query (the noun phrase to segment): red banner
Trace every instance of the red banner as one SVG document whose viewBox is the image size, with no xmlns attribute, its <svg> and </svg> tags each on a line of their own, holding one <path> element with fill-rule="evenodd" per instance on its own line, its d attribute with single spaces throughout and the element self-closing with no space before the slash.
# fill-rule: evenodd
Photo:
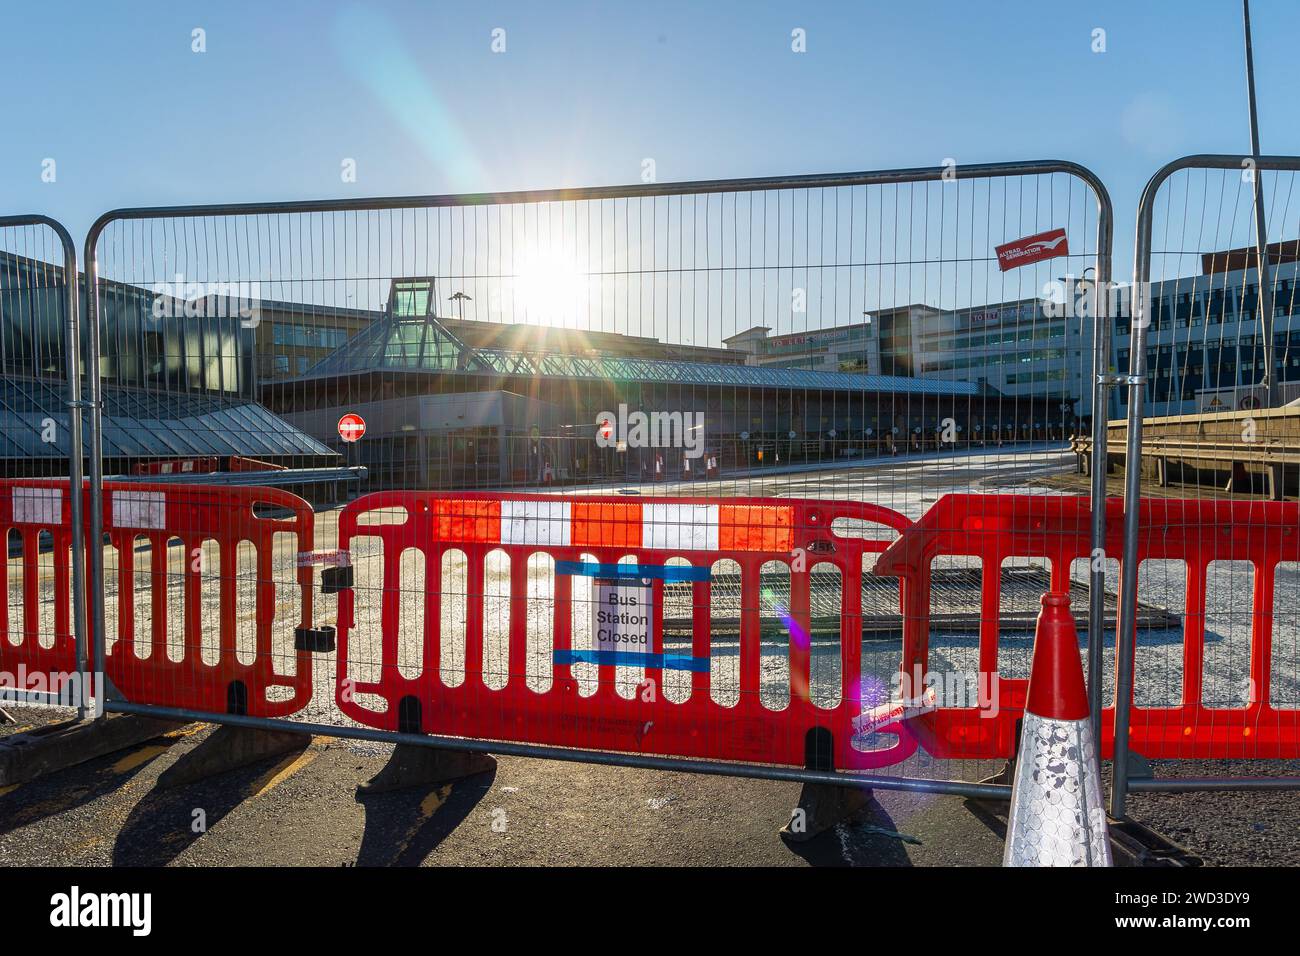
<svg viewBox="0 0 1300 956">
<path fill-rule="evenodd" d="M 1068 255 L 1069 251 L 1065 228 L 1059 228 L 1013 241 L 994 248 L 996 253 L 1001 271 L 1005 271 L 1049 259 Z"/>
</svg>

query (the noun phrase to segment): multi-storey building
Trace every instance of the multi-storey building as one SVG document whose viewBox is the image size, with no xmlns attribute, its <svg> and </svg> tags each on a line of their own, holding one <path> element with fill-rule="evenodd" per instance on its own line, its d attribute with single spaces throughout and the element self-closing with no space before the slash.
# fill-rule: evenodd
<svg viewBox="0 0 1300 956">
<path fill-rule="evenodd" d="M 1143 413 L 1153 417 L 1256 407 L 1265 401 L 1260 384 L 1266 365 L 1261 305 L 1253 250 L 1241 249 L 1203 254 L 1201 274 L 1155 282 L 1150 288 L 1146 342 L 1148 371 Z M 1300 243 L 1294 240 L 1269 245 L 1274 318 L 1274 359 L 1280 396 L 1284 402 L 1300 396 Z M 1114 346 L 1117 368 L 1128 370 L 1131 358 L 1131 320 L 1126 310 L 1114 319 Z M 1120 389 L 1117 396 L 1122 411 L 1127 405 L 1127 393 Z"/>
</svg>

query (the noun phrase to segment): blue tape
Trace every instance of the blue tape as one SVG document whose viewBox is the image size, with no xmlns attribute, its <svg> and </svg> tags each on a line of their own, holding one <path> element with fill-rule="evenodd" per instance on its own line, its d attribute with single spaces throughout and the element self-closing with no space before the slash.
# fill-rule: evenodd
<svg viewBox="0 0 1300 956">
<path fill-rule="evenodd" d="M 668 582 L 682 582 L 707 581 L 711 579 L 711 571 L 710 567 L 613 564 L 588 562 L 556 561 L 555 573 L 559 575 L 598 577 L 602 578 L 634 580 L 639 579 L 656 579 Z"/>
<path fill-rule="evenodd" d="M 591 663 L 605 665 L 642 667 L 684 671 L 703 672 L 709 671 L 710 659 L 680 654 L 665 654 L 625 651 L 570 650 L 555 650 L 553 654 L 554 663 L 561 664 Z"/>
</svg>

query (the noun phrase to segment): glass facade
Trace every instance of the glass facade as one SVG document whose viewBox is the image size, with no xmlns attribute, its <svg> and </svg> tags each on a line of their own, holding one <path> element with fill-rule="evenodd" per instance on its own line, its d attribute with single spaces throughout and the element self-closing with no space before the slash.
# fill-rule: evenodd
<svg viewBox="0 0 1300 956">
<path fill-rule="evenodd" d="M 196 314 L 217 311 L 136 286 L 103 280 L 100 297 L 101 358 L 100 373 L 106 384 L 173 392 L 207 393 L 254 398 L 254 385 L 251 362 L 252 332 L 237 315 Z M 65 378 L 63 269 L 0 251 L 0 366 L 5 376 L 48 380 Z M 88 309 L 83 281 L 79 301 L 83 323 Z M 82 342 L 88 337 L 83 326 Z"/>
</svg>

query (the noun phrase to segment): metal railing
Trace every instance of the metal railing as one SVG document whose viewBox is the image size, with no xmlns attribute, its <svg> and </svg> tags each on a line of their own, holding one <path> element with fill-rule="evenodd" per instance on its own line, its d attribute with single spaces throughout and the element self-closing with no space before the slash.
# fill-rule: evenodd
<svg viewBox="0 0 1300 956">
<path fill-rule="evenodd" d="M 225 204 L 126 209 L 107 213 L 94 223 L 84 244 L 87 267 L 86 348 L 83 364 L 77 286 L 68 276 L 76 276 L 76 248 L 65 228 L 44 216 L 0 217 L 0 229 L 50 228 L 62 249 L 64 326 L 70 488 L 81 485 L 83 457 L 89 461 L 88 515 L 83 527 L 82 495 L 70 494 L 72 611 L 78 672 L 104 674 L 107 642 L 104 549 L 83 544 L 104 539 L 104 387 L 149 385 L 181 402 L 180 393 L 257 403 L 268 394 L 291 409 L 295 392 L 312 397 L 304 383 L 313 381 L 310 367 L 301 367 L 286 376 L 272 362 L 258 365 L 271 381 L 247 381 L 235 365 L 217 363 L 219 382 L 203 379 L 184 345 L 174 354 L 168 352 L 166 328 L 156 336 L 160 371 L 137 380 L 124 378 L 120 326 L 113 326 L 116 339 L 107 361 L 117 371 L 101 376 L 105 354 L 101 338 L 110 314 L 122 300 L 154 286 L 153 295 L 177 304 L 187 300 L 156 267 L 161 263 L 192 262 L 229 297 L 233 283 L 260 278 L 284 290 L 287 301 L 268 304 L 309 318 L 312 313 L 347 315 L 360 329 L 380 316 L 393 317 L 394 300 L 384 306 L 381 282 L 395 285 L 408 276 L 447 276 L 476 293 L 453 295 L 462 320 L 468 302 L 476 318 L 485 301 L 489 320 L 507 328 L 526 319 L 510 286 L 531 278 L 516 262 L 504 263 L 505 253 L 551 251 L 556 240 L 575 243 L 570 255 L 541 261 L 542 269 L 577 264 L 577 280 L 600 287 L 600 306 L 587 303 L 591 332 L 656 332 L 667 322 L 699 321 L 684 303 L 703 292 L 703 326 L 693 330 L 712 343 L 722 334 L 713 322 L 730 307 L 733 322 L 739 323 L 742 310 L 740 282 L 754 283 L 745 306 L 752 321 L 754 301 L 760 302 L 759 319 L 782 315 L 779 306 L 769 311 L 769 282 L 779 298 L 783 291 L 811 293 L 793 278 L 801 269 L 805 286 L 817 282 L 821 299 L 814 318 L 799 319 L 804 330 L 838 322 L 841 304 L 875 314 L 927 296 L 936 275 L 941 300 L 949 284 L 961 288 L 956 301 L 946 302 L 949 309 L 976 308 L 977 272 L 991 261 L 981 250 L 976 222 L 993 235 L 1030 233 L 1043 224 L 1038 185 L 1031 214 L 1024 214 L 1025 181 L 1040 183 L 1045 176 L 1048 218 L 1056 202 L 1065 201 L 1066 216 L 1077 196 L 1054 185 L 1056 175 L 1081 185 L 1095 200 L 1095 249 L 1082 255 L 1095 270 L 1091 335 L 1091 374 L 1085 376 L 1092 393 L 1091 438 L 1074 441 L 1075 451 L 1115 446 L 1107 434 L 1108 395 L 1112 387 L 1124 388 L 1127 423 L 1123 555 L 1106 554 L 1106 468 L 1094 465 L 1090 474 L 1092 558 L 1087 573 L 1089 592 L 1087 672 L 1092 718 L 1099 721 L 1107 675 L 1102 661 L 1107 602 L 1106 561 L 1120 557 L 1114 741 L 1127 741 L 1132 719 L 1139 602 L 1176 609 L 1177 602 L 1141 576 L 1138 555 L 1142 451 L 1233 460 L 1243 448 L 1261 461 L 1278 460 L 1278 447 L 1243 436 L 1242 442 L 1164 438 L 1144 441 L 1143 418 L 1148 403 L 1186 410 L 1201 386 L 1224 388 L 1221 371 L 1210 372 L 1211 347 L 1220 365 L 1234 367 L 1232 386 L 1250 388 L 1249 374 L 1235 378 L 1237 364 L 1259 371 L 1261 349 L 1264 356 L 1259 385 L 1272 395 L 1292 367 L 1290 330 L 1277 339 L 1273 317 L 1300 312 L 1300 280 L 1286 266 L 1300 260 L 1300 239 L 1268 244 L 1263 236 L 1238 236 L 1238 228 L 1266 217 L 1238 215 L 1245 202 L 1255 203 L 1255 189 L 1233 189 L 1271 173 L 1279 177 L 1272 190 L 1274 232 L 1289 235 L 1290 190 L 1282 188 L 1281 174 L 1300 173 L 1300 157 L 1189 156 L 1166 165 L 1147 183 L 1138 212 L 1127 376 L 1110 374 L 1112 334 L 1124 345 L 1112 291 L 1111 258 L 1113 219 L 1109 195 L 1094 174 L 1072 163 L 1049 161 L 942 168 L 520 192 L 285 203 Z M 762 426 L 721 437 L 710 455 L 723 463 L 722 475 L 689 476 L 705 498 L 721 499 L 757 488 L 766 475 L 855 457 L 887 459 L 900 451 L 913 454 L 925 469 L 926 453 L 969 453 L 1007 441 L 1059 441 L 1066 430 L 1062 422 L 1011 419 L 1002 407 L 976 406 L 974 398 L 908 398 L 900 405 L 896 393 L 888 399 L 895 424 L 890 435 L 887 422 L 862 430 L 865 419 L 831 404 L 833 424 L 844 413 L 861 429 L 860 435 L 813 424 L 815 411 L 801 412 L 808 433 L 763 414 Z M 651 494 L 655 480 L 686 481 L 682 462 L 672 462 L 663 476 L 661 463 L 642 455 L 639 472 L 611 470 L 607 461 L 598 465 L 582 457 L 589 440 L 560 430 L 532 438 L 522 433 L 502 438 L 500 457 L 491 443 L 469 439 L 465 450 L 449 442 L 438 460 L 449 481 L 483 482 L 492 487 L 519 471 L 529 483 L 551 483 L 552 466 L 560 489 L 574 490 L 592 481 L 617 482 Z M 826 772 L 609 752 L 574 751 L 523 743 L 492 744 L 503 752 L 650 767 L 669 765 L 710 772 L 814 781 L 826 778 Z M 1128 791 L 1289 788 L 1300 784 L 1292 777 L 1231 777 L 1132 778 L 1130 749 L 1116 745 L 1111 813 L 1122 818 Z M 494 341 L 467 346 L 452 336 L 448 339 L 462 350 L 451 370 L 509 384 L 518 359 L 534 376 L 557 373 L 556 359 L 538 350 L 520 350 L 514 359 Z M 342 468 L 364 489 L 385 481 L 411 484 L 415 455 L 389 443 L 376 459 L 363 465 L 350 456 L 356 446 L 334 446 L 345 452 Z M 317 709 L 312 720 L 274 720 L 274 725 L 315 731 L 470 750 L 477 743 L 359 728 L 328 719 L 326 709 Z M 675 374 L 664 365 L 665 359 L 628 358 L 598 363 L 583 358 L 572 371 L 576 383 L 583 375 L 600 385 L 602 374 L 655 377 L 671 383 Z M 974 781 L 907 775 L 870 774 L 871 786 L 989 796 L 998 786 Z M 94 696 L 95 709 L 252 724 L 261 718 L 148 705 L 115 699 L 111 688 Z M 735 406 L 738 421 L 756 409 L 738 397 L 755 386 L 741 373 L 720 365 L 719 385 L 695 383 L 696 394 L 718 398 L 719 407 Z M 1167 237 L 1163 244 L 1155 240 L 1159 201 L 1185 177 L 1201 174 L 1201 212 L 1184 200 L 1181 212 L 1170 202 L 1160 223 Z M 961 436 L 945 446 L 926 415 L 957 414 L 960 406 L 968 416 Z M 319 454 L 285 481 L 300 484 L 343 472 Z M 766 370 L 768 388 L 784 388 L 788 397 L 807 402 L 810 386 L 797 376 L 781 378 Z M 1152 306 L 1153 258 L 1175 264 L 1159 275 L 1160 291 L 1174 290 L 1167 306 Z M 1263 289 L 1250 286 L 1251 262 L 1276 264 Z M 340 305 L 333 293 L 321 295 L 330 282 L 348 282 L 357 302 Z M 114 275 L 101 276 L 101 243 L 111 232 Z M 1233 305 L 1236 332 L 1211 344 L 1208 330 L 1230 325 L 1226 302 Z M 1176 355 L 1180 336 L 1187 338 L 1183 357 L 1168 365 L 1160 343 L 1169 337 Z M 993 183 L 1022 182 L 1014 202 L 1007 185 L 1001 189 L 1002 221 L 995 226 L 998 195 Z M 435 247 L 445 231 L 459 261 Z M 714 281 L 714 275 L 726 275 L 735 282 L 731 296 Z M 634 292 L 654 302 L 648 311 L 630 305 Z M 291 333 L 312 328 L 311 323 L 279 320 Z M 1186 276 L 1186 256 L 1195 256 L 1201 276 Z M 429 313 L 452 327 L 457 316 L 432 308 Z M 1228 622 L 1222 640 L 1229 646 L 1240 623 Z M 250 335 L 239 355 L 266 345 Z M 1212 202 L 1211 177 L 1219 172 L 1220 195 Z M 621 295 L 627 303 L 603 312 L 607 300 Z M 88 437 L 83 443 L 81 411 L 89 410 Z M 169 374 L 190 376 L 178 393 Z M 697 356 L 681 367 L 698 377 Z M 1231 601 L 1211 613 L 1238 614 Z M 1283 456 L 1288 463 L 1295 457 L 1294 443 L 1288 442 Z M 887 273 L 892 281 L 894 298 L 884 298 Z M 1225 673 L 1236 673 L 1240 662 L 1227 660 Z M 242 484 L 256 481 L 243 472 L 232 480 Z M 867 292 L 869 275 L 875 275 L 874 298 Z M 905 496 L 904 486 L 889 485 L 889 492 Z M 545 209 L 547 240 L 539 239 Z M 829 596 L 818 591 L 813 600 L 827 604 Z M 1191 197 L 1194 184 L 1189 178 L 1183 199 Z M 1240 582 L 1234 579 L 1229 590 L 1240 595 Z M 558 234 L 553 230 L 552 213 L 561 221 Z M 748 229 L 743 257 L 739 236 Z M 845 212 L 852 224 L 845 228 L 839 217 Z M 963 193 L 957 183 L 971 183 L 971 191 Z M 937 239 L 929 229 L 937 214 Z M 1190 291 L 1190 306 L 1177 296 Z M 705 240 L 686 240 L 687 230 Z M 509 307 L 495 305 L 509 295 Z M 833 600 L 824 614 L 836 614 Z M 530 215 L 535 234 L 528 240 Z M 141 342 L 153 342 L 145 329 Z M 81 377 L 87 375 L 83 401 Z M 585 272 L 578 251 L 586 254 Z M 516 212 L 523 232 L 516 232 Z M 892 198 L 893 218 L 886 210 Z"/>
<path fill-rule="evenodd" d="M 99 216 L 86 237 L 89 366 L 100 368 L 107 314 L 133 290 L 171 280 L 164 272 L 188 262 L 226 292 L 237 281 L 261 280 L 304 313 L 346 312 L 371 331 L 416 300 L 400 301 L 397 280 L 422 276 L 452 277 L 464 293 L 429 329 L 483 309 L 502 327 L 525 319 L 512 288 L 560 265 L 600 291 L 593 332 L 656 333 L 668 322 L 716 344 L 719 313 L 730 311 L 738 333 L 742 311 L 753 324 L 782 311 L 768 302 L 797 290 L 817 305 L 803 327 L 835 326 L 846 312 L 882 312 L 935 296 L 946 309 L 976 308 L 985 297 L 1032 282 L 1035 300 L 1053 262 L 999 279 L 989 242 L 1031 234 L 1065 222 L 1076 236 L 1080 214 L 1086 230 L 1070 259 L 1095 269 L 1095 314 L 1076 318 L 1093 323 L 1081 373 L 1093 398 L 1093 430 L 1104 429 L 1109 364 L 1107 327 L 1113 222 L 1110 198 L 1098 177 L 1076 163 L 1045 161 L 836 174 L 485 194 L 121 209 Z M 1012 414 L 983 394 L 942 387 L 920 398 L 890 393 L 889 375 L 908 377 L 914 370 L 882 368 L 885 415 L 901 416 L 893 431 L 930 435 L 932 417 L 963 415 L 964 443 L 983 426 L 1056 448 L 1067 429 L 1038 410 Z M 385 438 L 367 462 L 356 460 L 357 445 L 333 444 L 348 465 L 368 467 L 371 487 L 412 485 L 426 466 L 478 482 L 508 474 L 510 459 L 479 435 L 432 449 Z M 509 376 L 492 343 L 465 344 L 422 331 L 419 344 L 368 353 L 411 369 L 446 346 L 458 353 L 445 373 Z M 1101 706 L 1103 624 L 1106 604 L 1104 507 L 1094 507 L 1089 586 L 1088 670 L 1095 718 Z M 321 379 L 309 365 L 260 386 L 274 407 L 310 431 Z M 804 441 L 803 428 L 772 424 L 765 409 L 762 431 L 777 436 L 768 446 L 735 424 L 737 447 L 753 448 L 755 459 L 730 485 L 732 495 L 763 480 L 761 468 L 781 462 L 782 451 Z M 97 541 L 104 527 L 102 385 L 91 375 L 89 534 Z M 843 416 L 866 434 L 864 412 L 817 397 L 820 424 L 802 380 L 782 393 L 800 407 L 801 423 L 835 448 L 838 437 L 826 421 Z M 1006 790 L 976 781 L 873 775 L 872 785 L 979 795 Z M 102 671 L 107 640 L 103 553 L 91 549 L 90 591 L 101 597 L 90 619 L 96 669 Z M 692 761 L 687 769 L 818 781 L 822 772 Z M 316 719 L 272 724 L 357 737 L 376 733 L 344 725 L 323 700 L 311 706 Z M 105 709 L 249 724 L 255 718 L 173 708 L 162 710 L 111 698 Z M 743 377 L 736 384 L 703 386 L 697 394 L 735 404 L 735 420 L 756 412 Z M 666 761 L 637 754 L 584 752 L 582 758 L 657 767 Z M 556 748 L 493 744 L 503 752 L 554 758 Z M 651 460 L 643 478 L 622 481 L 650 491 L 658 465 Z M 539 481 L 552 473 L 543 433 L 539 443 Z M 504 258 L 541 252 L 532 272 Z M 452 747 L 446 740 L 402 735 L 401 741 Z M 1104 500 L 1105 485 L 1093 483 L 1094 504 Z M 134 374 L 115 356 L 122 382 Z M 557 292 L 534 288 L 535 303 Z M 204 380 L 199 391 L 229 386 Z M 493 317 L 491 302 L 511 303 Z M 395 284 L 386 306 L 382 283 Z M 547 256 L 571 241 L 566 256 Z M 703 320 L 692 310 L 702 299 Z M 704 495 L 722 495 L 716 483 Z M 892 491 L 906 497 L 905 482 Z"/>
<path fill-rule="evenodd" d="M 0 238 L 17 229 L 44 229 L 53 234 L 62 262 L 52 269 L 45 259 L 53 250 L 45 243 L 31 243 L 36 254 L 27 262 L 31 267 L 56 273 L 58 277 L 53 284 L 59 291 L 63 319 L 62 342 L 66 396 L 64 403 L 68 420 L 68 471 L 70 488 L 71 546 L 70 550 L 72 630 L 75 641 L 78 697 L 76 705 L 79 715 L 84 715 L 90 695 L 88 660 L 85 554 L 82 497 L 84 447 L 82 425 L 82 410 L 91 406 L 81 398 L 82 367 L 80 361 L 79 278 L 76 246 L 67 228 L 47 215 L 0 216 Z M 36 342 L 39 304 L 32 295 L 32 337 Z M 35 293 L 34 287 L 18 277 L 12 291 Z M 33 375 L 40 375 L 35 355 L 21 357 L 24 363 L 31 361 Z M 28 640 L 36 637 L 30 621 L 24 621 Z M 93 366 L 89 366 L 90 380 L 94 381 Z"/>
<path fill-rule="evenodd" d="M 1264 386 L 1273 386 L 1278 375 L 1272 322 L 1280 301 L 1276 273 L 1260 287 L 1258 275 L 1268 275 L 1267 262 L 1275 256 L 1294 263 L 1283 242 L 1275 250 L 1260 233 L 1265 211 L 1254 206 L 1262 198 L 1255 179 L 1267 173 L 1300 173 L 1300 157 L 1206 154 L 1183 157 L 1166 164 L 1151 177 L 1143 192 L 1137 212 L 1127 406 L 1124 550 L 1117 662 L 1114 772 L 1110 808 L 1114 817 L 1124 817 L 1128 790 L 1189 789 L 1177 780 L 1130 779 L 1130 752 L 1127 745 L 1134 688 L 1135 627 L 1139 585 L 1138 549 L 1144 412 L 1148 395 L 1167 404 L 1194 399 L 1195 384 L 1188 395 L 1188 364 L 1179 387 L 1156 388 L 1158 377 L 1179 380 L 1177 361 L 1166 364 L 1158 350 L 1155 370 L 1150 367 L 1147 342 L 1153 315 L 1153 256 L 1172 261 L 1174 273 L 1181 272 L 1189 255 L 1206 280 L 1161 276 L 1161 315 L 1170 315 L 1168 356 L 1176 356 L 1180 329 L 1188 329 L 1186 353 L 1192 351 L 1192 328 L 1205 329 L 1201 377 L 1209 374 L 1212 343 L 1207 339 L 1210 325 L 1227 326 L 1229 315 L 1245 316 L 1251 326 L 1248 369 L 1259 365 L 1256 328 L 1263 329 Z M 1182 204 L 1166 200 L 1163 246 L 1155 243 L 1156 206 L 1164 188 L 1179 173 L 1186 173 Z M 1290 205 L 1290 182 L 1287 190 L 1273 189 L 1276 233 L 1285 236 L 1300 207 Z M 1220 335 L 1218 365 L 1235 378 L 1241 356 L 1240 329 L 1228 357 L 1222 352 L 1227 339 Z M 1241 778 L 1200 779 L 1195 789 L 1244 789 L 1252 783 Z M 1300 777 L 1267 780 L 1261 787 L 1300 786 Z M 1106 433 L 1094 429 L 1093 448 L 1106 447 Z M 1211 194 L 1211 171 L 1220 171 L 1218 198 Z M 1093 467 L 1094 486 L 1105 483 L 1105 467 Z M 1191 171 L 1204 171 L 1199 192 L 1195 192 Z M 1252 257 L 1256 267 L 1256 286 L 1252 291 L 1248 279 Z M 1239 297 L 1227 276 L 1241 273 Z M 1172 283 L 1171 309 L 1165 307 L 1165 285 Z M 1253 225 L 1253 235 L 1245 231 L 1247 223 Z M 1243 215 L 1248 206 L 1255 215 Z"/>
</svg>

